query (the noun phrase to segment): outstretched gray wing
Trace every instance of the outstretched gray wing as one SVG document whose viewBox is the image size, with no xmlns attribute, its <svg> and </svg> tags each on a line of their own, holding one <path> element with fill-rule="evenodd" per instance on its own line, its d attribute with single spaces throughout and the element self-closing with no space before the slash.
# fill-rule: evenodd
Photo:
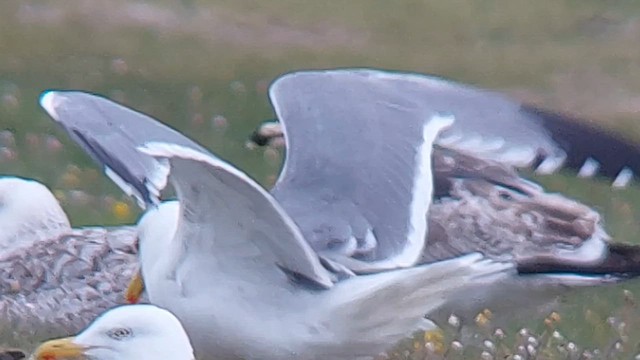
<svg viewBox="0 0 640 360">
<path fill-rule="evenodd" d="M 431 202 L 433 189 L 431 159 L 433 141 L 441 130 L 452 123 L 452 117 L 435 109 L 422 99 L 405 95 L 413 90 L 413 83 L 399 83 L 393 91 L 373 72 L 314 71 L 289 74 L 277 79 L 270 89 L 270 96 L 277 115 L 283 125 L 288 150 L 282 172 L 272 192 L 301 228 L 306 238 L 318 252 L 358 273 L 413 265 L 420 256 L 427 230 L 426 213 Z"/>
<path fill-rule="evenodd" d="M 373 77 L 387 93 L 400 92 L 408 99 L 423 101 L 436 110 L 450 112 L 456 119 L 455 124 L 444 131 L 436 141 L 438 145 L 488 160 L 498 161 L 506 165 L 535 168 L 539 174 L 550 174 L 562 168 L 572 169 L 582 177 L 602 176 L 612 179 L 614 187 L 625 187 L 640 170 L 640 147 L 623 137 L 584 120 L 523 103 L 500 93 L 427 75 L 364 69 L 327 70 L 302 86 L 311 87 L 328 77 L 340 77 L 345 87 L 359 93 L 370 84 Z M 278 137 L 278 127 L 270 123 L 268 128 L 262 128 L 252 135 L 252 140 L 260 146 Z M 327 98 L 329 107 L 342 101 L 340 97 Z M 296 89 L 290 94 L 282 94 L 281 97 L 295 96 Z M 366 81 L 362 74 L 369 74 Z"/>
<path fill-rule="evenodd" d="M 142 208 L 147 203 L 151 203 L 158 194 L 149 193 L 153 188 L 146 185 L 156 180 L 147 178 L 157 166 L 157 159 L 137 151 L 135 148 L 151 141 L 162 141 L 188 147 L 205 153 L 209 153 L 206 149 L 175 130 L 146 115 L 126 107 L 100 96 L 77 91 L 47 91 L 41 95 L 40 104 L 54 120 L 62 126 L 73 140 L 77 143 L 96 161 L 103 167 L 106 174 L 127 194 L 135 197 Z"/>
</svg>

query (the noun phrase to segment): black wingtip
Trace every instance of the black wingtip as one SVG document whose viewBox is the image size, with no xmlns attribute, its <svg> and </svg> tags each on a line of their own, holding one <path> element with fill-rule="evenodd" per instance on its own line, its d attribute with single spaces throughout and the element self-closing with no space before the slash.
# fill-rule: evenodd
<svg viewBox="0 0 640 360">
<path fill-rule="evenodd" d="M 614 187 L 627 187 L 634 174 L 640 174 L 640 147 L 618 134 L 598 126 L 593 126 L 586 121 L 563 113 L 548 110 L 529 105 L 523 105 L 521 110 L 540 120 L 553 139 L 568 155 L 563 166 L 572 170 L 579 174 L 585 170 L 588 165 L 596 168 L 587 172 L 586 178 L 597 174 L 612 180 Z"/>
</svg>

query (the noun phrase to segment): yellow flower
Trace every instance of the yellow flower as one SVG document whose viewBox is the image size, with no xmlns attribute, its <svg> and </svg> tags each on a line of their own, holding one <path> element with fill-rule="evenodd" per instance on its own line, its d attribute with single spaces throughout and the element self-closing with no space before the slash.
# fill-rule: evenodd
<svg viewBox="0 0 640 360">
<path fill-rule="evenodd" d="M 122 220 L 127 219 L 129 218 L 131 214 L 131 210 L 128 204 L 124 202 L 120 201 L 116 201 L 113 205 L 112 208 L 112 212 L 117 219 Z"/>
<path fill-rule="evenodd" d="M 432 330 L 430 331 L 426 331 L 424 334 L 425 347 L 430 343 L 433 347 L 433 351 L 437 354 L 444 354 L 445 351 L 444 336 L 443 332 L 440 330 Z"/>
</svg>

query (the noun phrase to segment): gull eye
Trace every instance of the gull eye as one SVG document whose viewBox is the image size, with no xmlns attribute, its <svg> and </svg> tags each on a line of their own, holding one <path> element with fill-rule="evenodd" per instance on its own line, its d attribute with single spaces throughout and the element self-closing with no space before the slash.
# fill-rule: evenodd
<svg viewBox="0 0 640 360">
<path fill-rule="evenodd" d="M 502 190 L 498 192 L 498 196 L 503 200 L 508 201 L 513 201 L 514 199 L 512 195 L 506 191 L 504 190 Z"/>
<path fill-rule="evenodd" d="M 133 334 L 132 333 L 131 329 L 127 328 L 115 328 L 108 331 L 107 334 L 109 337 L 115 340 L 123 340 L 128 337 L 129 337 Z"/>
</svg>

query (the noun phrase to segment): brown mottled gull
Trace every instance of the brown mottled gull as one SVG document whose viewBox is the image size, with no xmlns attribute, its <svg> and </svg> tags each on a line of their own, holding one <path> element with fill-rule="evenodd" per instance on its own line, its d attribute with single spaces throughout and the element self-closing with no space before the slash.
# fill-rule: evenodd
<svg viewBox="0 0 640 360">
<path fill-rule="evenodd" d="M 0 336 L 4 341 L 22 344 L 31 344 L 47 336 L 72 333 L 81 329 L 100 313 L 112 306 L 123 301 L 122 295 L 128 281 L 137 269 L 137 247 L 134 227 L 72 229 L 66 215 L 52 194 L 44 185 L 32 180 L 6 176 L 0 178 L 0 278 Z"/>
</svg>

